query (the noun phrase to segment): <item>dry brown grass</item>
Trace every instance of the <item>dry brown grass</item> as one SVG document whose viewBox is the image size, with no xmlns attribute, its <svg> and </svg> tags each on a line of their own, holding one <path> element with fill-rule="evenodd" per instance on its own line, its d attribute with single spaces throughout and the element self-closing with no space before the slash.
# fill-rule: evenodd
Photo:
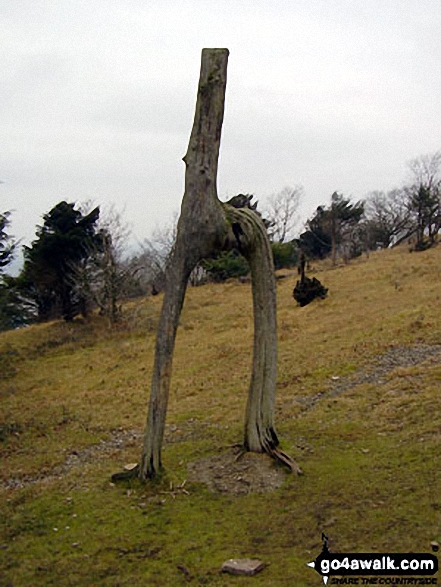
<svg viewBox="0 0 441 587">
<path fill-rule="evenodd" d="M 195 485 L 188 496 L 158 498 L 165 486 L 131 489 L 108 488 L 109 475 L 139 457 L 140 447 L 135 441 L 96 454 L 80 466 L 62 469 L 69 455 L 110 440 L 118 429 L 141 431 L 145 421 L 153 358 L 155 330 L 161 303 L 160 296 L 130 303 L 125 309 L 125 323 L 112 332 L 96 318 L 90 323 L 50 323 L 0 335 L 2 461 L 5 577 L 14 585 L 180 585 L 185 578 L 176 568 L 175 560 L 186 565 L 201 584 L 225 585 L 217 574 L 218 562 L 237 553 L 259 555 L 274 564 L 252 581 L 260 585 L 316 585 L 319 579 L 304 565 L 318 551 L 322 529 L 332 535 L 334 551 L 426 550 L 431 539 L 441 539 L 439 499 L 434 489 L 441 480 L 434 459 L 439 455 L 441 422 L 439 414 L 440 363 L 435 360 L 393 368 L 378 383 L 360 382 L 338 395 L 332 395 L 332 387 L 373 364 L 376 356 L 398 346 L 441 344 L 441 246 L 425 252 L 409 254 L 405 248 L 378 252 L 336 268 L 317 263 L 314 274 L 330 289 L 328 298 L 300 309 L 291 297 L 297 275 L 278 281 L 279 360 L 277 421 L 283 447 L 301 462 L 305 477 L 291 478 L 274 494 L 222 499 Z M 189 289 L 177 338 L 164 459 L 170 480 L 181 483 L 186 475 L 186 461 L 208 456 L 241 439 L 251 357 L 253 328 L 250 285 L 234 282 Z M 57 548 L 53 528 L 60 520 L 76 530 Z M 135 548 L 147 548 L 148 538 L 160 550 L 142 560 Z M 68 520 L 73 493 L 80 518 Z M 10 478 L 24 482 L 22 489 L 5 488 Z M 139 509 L 140 500 L 147 503 L 147 517 Z M 60 583 L 68 565 L 70 582 Z M 81 541 L 81 553 L 70 544 Z"/>
</svg>

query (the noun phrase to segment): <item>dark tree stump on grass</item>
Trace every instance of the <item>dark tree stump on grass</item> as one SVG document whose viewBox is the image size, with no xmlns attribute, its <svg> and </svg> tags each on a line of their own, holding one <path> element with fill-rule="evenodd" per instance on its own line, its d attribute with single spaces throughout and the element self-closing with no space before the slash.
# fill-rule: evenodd
<svg viewBox="0 0 441 587">
<path fill-rule="evenodd" d="M 318 279 L 305 277 L 303 280 L 297 281 L 296 285 L 293 291 L 293 296 L 294 298 L 302 308 L 317 298 L 324 299 L 327 295 L 328 289 L 324 287 Z"/>
<path fill-rule="evenodd" d="M 299 269 L 300 279 L 297 283 L 293 291 L 293 296 L 302 308 L 317 298 L 324 299 L 327 295 L 328 289 L 324 287 L 318 279 L 314 278 L 310 279 L 305 274 L 306 257 L 303 252 L 300 259 Z"/>
</svg>

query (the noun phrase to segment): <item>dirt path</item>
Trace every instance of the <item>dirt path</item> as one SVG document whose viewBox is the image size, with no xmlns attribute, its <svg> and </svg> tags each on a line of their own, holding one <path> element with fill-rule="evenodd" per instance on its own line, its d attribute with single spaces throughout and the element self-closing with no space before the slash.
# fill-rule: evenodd
<svg viewBox="0 0 441 587">
<path fill-rule="evenodd" d="M 433 363 L 441 363 L 441 345 L 422 345 L 398 346 L 392 348 L 384 354 L 377 356 L 375 360 L 371 364 L 364 367 L 352 375 L 336 378 L 332 383 L 331 387 L 312 396 L 303 397 L 299 397 L 298 401 L 303 404 L 305 409 L 310 410 L 322 399 L 332 397 L 336 397 L 362 384 L 375 384 L 382 385 L 385 381 L 387 375 L 397 368 L 408 368 L 422 363 L 426 361 Z"/>
</svg>

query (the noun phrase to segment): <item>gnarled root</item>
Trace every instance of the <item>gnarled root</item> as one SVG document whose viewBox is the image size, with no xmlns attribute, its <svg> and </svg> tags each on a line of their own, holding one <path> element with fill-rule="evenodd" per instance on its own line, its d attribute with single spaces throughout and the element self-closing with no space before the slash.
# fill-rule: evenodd
<svg viewBox="0 0 441 587">
<path fill-rule="evenodd" d="M 278 448 L 275 447 L 267 449 L 267 454 L 283 465 L 289 468 L 291 472 L 293 472 L 299 475 L 303 475 L 303 472 L 296 461 Z"/>
<path fill-rule="evenodd" d="M 127 480 L 131 480 L 139 477 L 139 465 L 135 465 L 137 466 L 129 470 L 125 470 L 121 472 L 116 473 L 111 476 L 111 480 L 113 483 L 116 482 Z"/>
</svg>

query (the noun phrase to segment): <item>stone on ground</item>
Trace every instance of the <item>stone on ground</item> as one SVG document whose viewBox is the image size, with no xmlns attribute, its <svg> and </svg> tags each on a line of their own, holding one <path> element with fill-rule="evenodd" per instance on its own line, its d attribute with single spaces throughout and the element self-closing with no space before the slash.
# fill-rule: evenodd
<svg viewBox="0 0 441 587">
<path fill-rule="evenodd" d="M 237 575 L 253 575 L 261 571 L 266 566 L 263 562 L 257 559 L 229 559 L 223 563 L 221 570 L 227 573 Z"/>
</svg>

